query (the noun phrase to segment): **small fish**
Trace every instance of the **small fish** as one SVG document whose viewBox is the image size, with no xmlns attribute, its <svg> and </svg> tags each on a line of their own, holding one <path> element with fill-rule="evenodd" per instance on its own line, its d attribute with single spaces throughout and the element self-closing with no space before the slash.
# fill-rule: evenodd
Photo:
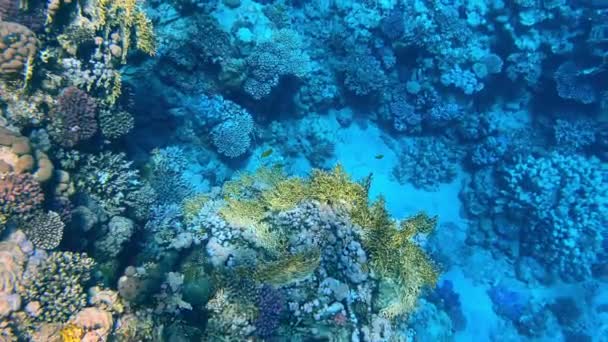
<svg viewBox="0 0 608 342">
<path fill-rule="evenodd" d="M 273 149 L 269 149 L 267 150 L 263 152 L 262 151 L 261 158 L 265 158 L 269 156 L 273 153 Z"/>
<path fill-rule="evenodd" d="M 379 154 L 375 156 L 375 159 L 379 160 L 384 158 L 384 155 L 383 154 Z"/>
</svg>

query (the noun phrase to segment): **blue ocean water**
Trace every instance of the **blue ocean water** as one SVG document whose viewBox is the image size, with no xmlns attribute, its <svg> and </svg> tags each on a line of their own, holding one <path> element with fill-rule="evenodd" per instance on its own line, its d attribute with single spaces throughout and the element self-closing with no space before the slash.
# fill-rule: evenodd
<svg viewBox="0 0 608 342">
<path fill-rule="evenodd" d="M 0 0 L 0 341 L 417 341 L 608 341 L 608 2 L 599 0 L 360 0 Z"/>
</svg>

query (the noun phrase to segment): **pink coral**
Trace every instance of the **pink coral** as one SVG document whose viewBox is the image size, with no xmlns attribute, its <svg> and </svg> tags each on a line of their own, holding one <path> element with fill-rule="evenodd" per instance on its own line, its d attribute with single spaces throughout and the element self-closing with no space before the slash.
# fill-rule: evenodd
<svg viewBox="0 0 608 342">
<path fill-rule="evenodd" d="M 11 172 L 0 174 L 0 213 L 7 216 L 14 215 L 19 215 L 21 219 L 25 219 L 37 209 L 38 209 L 44 200 L 44 196 L 41 188 L 38 182 L 34 179 L 32 175 L 26 173 L 22 174 L 16 174 Z"/>
<path fill-rule="evenodd" d="M 88 139 L 94 136 L 98 128 L 96 117 L 97 106 L 95 100 L 85 92 L 75 87 L 67 87 L 59 97 L 56 105 L 51 112 L 51 119 L 50 132 L 54 139 L 60 144 L 65 147 L 72 147 L 80 142 Z"/>
<path fill-rule="evenodd" d="M 81 310 L 71 319 L 71 323 L 72 323 L 81 328 L 86 332 L 82 340 L 83 341 L 105 341 L 113 326 L 113 319 L 110 313 L 101 309 L 93 307 L 89 307 Z"/>
</svg>

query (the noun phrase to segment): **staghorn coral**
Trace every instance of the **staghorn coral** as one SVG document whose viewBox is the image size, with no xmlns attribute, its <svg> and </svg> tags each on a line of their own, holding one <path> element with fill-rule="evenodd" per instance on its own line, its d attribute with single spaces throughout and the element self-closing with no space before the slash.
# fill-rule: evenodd
<svg viewBox="0 0 608 342">
<path fill-rule="evenodd" d="M 86 293 L 84 289 L 86 284 L 90 278 L 90 274 L 95 262 L 84 254 L 68 252 L 53 252 L 36 267 L 23 277 L 23 287 L 20 291 L 22 298 L 28 302 L 39 302 L 41 312 L 34 319 L 40 322 L 66 322 L 70 316 L 86 305 Z"/>
<path fill-rule="evenodd" d="M 51 123 L 49 127 L 49 132 L 55 141 L 64 147 L 72 147 L 79 143 L 92 137 L 97 131 L 98 127 L 96 118 L 97 106 L 94 99 L 85 92 L 75 87 L 67 87 L 58 98 L 56 106 L 51 110 Z"/>
<path fill-rule="evenodd" d="M 61 242 L 65 225 L 62 221 L 60 215 L 52 211 L 48 211 L 50 212 L 37 214 L 28 223 L 25 232 L 30 240 L 34 245 L 37 248 L 48 250 L 56 248 Z"/>
<path fill-rule="evenodd" d="M 34 34 L 26 27 L 16 23 L 0 21 L 0 74 L 5 75 L 9 75 L 24 72 L 25 76 L 31 74 L 32 63 L 37 50 L 37 40 Z"/>
</svg>

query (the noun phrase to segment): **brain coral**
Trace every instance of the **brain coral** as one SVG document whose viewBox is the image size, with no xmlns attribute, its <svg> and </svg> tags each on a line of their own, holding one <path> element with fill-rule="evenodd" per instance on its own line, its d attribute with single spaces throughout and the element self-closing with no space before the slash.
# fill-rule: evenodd
<svg viewBox="0 0 608 342">
<path fill-rule="evenodd" d="M 51 118 L 50 133 L 55 140 L 64 147 L 72 147 L 84 140 L 91 138 L 97 131 L 97 127 L 96 115 L 97 107 L 94 99 L 85 92 L 75 87 L 67 87 L 59 97 L 56 105 L 51 112 Z"/>
<path fill-rule="evenodd" d="M 20 72 L 29 65 L 29 61 L 34 57 L 36 52 L 37 40 L 34 34 L 26 27 L 17 23 L 5 22 L 0 22 L 0 74 L 12 74 Z"/>
</svg>

